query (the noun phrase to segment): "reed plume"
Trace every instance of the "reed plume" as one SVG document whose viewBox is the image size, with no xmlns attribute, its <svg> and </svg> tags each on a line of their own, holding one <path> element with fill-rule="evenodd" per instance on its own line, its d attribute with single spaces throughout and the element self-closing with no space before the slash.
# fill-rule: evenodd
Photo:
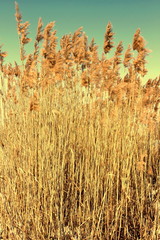
<svg viewBox="0 0 160 240">
<path fill-rule="evenodd" d="M 0 69 L 3 73 L 3 67 L 4 59 L 7 55 L 7 52 L 3 51 L 2 50 L 2 46 L 4 45 L 1 45 L 0 48 Z"/>
<path fill-rule="evenodd" d="M 78 28 L 80 29 L 77 29 L 73 35 L 72 40 L 73 46 L 73 50 L 74 62 L 77 63 L 77 70 L 79 70 L 79 69 L 84 67 L 86 65 L 88 58 L 88 50 L 87 41 L 87 37 L 83 31 L 82 32 L 82 27 Z"/>
<path fill-rule="evenodd" d="M 69 64 L 71 61 L 72 63 L 73 57 L 72 48 L 73 50 L 72 35 L 70 34 L 68 35 L 64 35 L 61 39 L 60 41 L 61 51 L 64 57 L 66 63 Z"/>
<path fill-rule="evenodd" d="M 115 38 L 113 38 L 114 34 L 112 30 L 112 26 L 111 22 L 109 22 L 106 27 L 106 32 L 104 38 L 104 45 L 103 49 L 104 47 L 104 52 L 105 54 L 109 53 L 112 48 L 114 47 L 113 45 L 113 41 L 111 41 Z"/>
<path fill-rule="evenodd" d="M 24 64 L 24 61 L 26 58 L 27 57 L 26 54 L 24 47 L 24 45 L 29 43 L 31 40 L 31 38 L 28 38 L 27 35 L 29 34 L 28 29 L 29 25 L 30 25 L 28 21 L 27 21 L 24 23 L 22 23 L 22 16 L 20 12 L 19 7 L 17 2 L 15 2 L 15 8 L 16 12 L 15 14 L 17 25 L 17 29 L 19 37 L 20 47 L 20 57 L 23 64 Z"/>
<path fill-rule="evenodd" d="M 145 67 L 146 62 L 147 63 L 145 59 L 148 54 L 151 51 L 145 48 L 145 42 L 144 38 L 140 35 L 140 29 L 137 29 L 135 34 L 134 35 L 133 42 L 132 47 L 133 45 L 133 50 L 137 50 L 138 53 L 137 58 L 135 58 L 133 62 L 136 73 L 137 71 L 141 76 L 145 76 L 148 71 L 147 70 Z"/>
<path fill-rule="evenodd" d="M 118 74 L 119 66 L 121 64 L 122 60 L 120 57 L 122 55 L 123 47 L 122 41 L 121 40 L 117 47 L 114 55 L 113 66 L 113 71 L 117 72 L 115 73 Z"/>
<path fill-rule="evenodd" d="M 56 31 L 55 29 L 52 33 L 52 29 L 55 25 L 55 21 L 53 22 L 48 23 L 44 29 L 44 33 L 43 36 L 44 40 L 43 44 L 42 55 L 44 59 L 43 58 L 42 62 L 46 68 L 47 64 L 50 69 L 51 69 L 55 66 L 56 60 L 56 48 L 57 42 Z"/>
<path fill-rule="evenodd" d="M 36 37 L 34 45 L 34 52 L 33 57 L 34 55 L 34 61 L 37 61 L 39 56 L 39 48 L 40 50 L 39 44 L 43 39 L 44 38 L 43 33 L 43 28 L 42 30 L 43 25 L 42 20 L 40 17 L 38 21 L 37 32 Z"/>
<path fill-rule="evenodd" d="M 30 102 L 30 111 L 39 111 L 40 109 L 39 102 L 39 98 L 37 92 L 34 92 L 33 97 L 31 97 Z"/>
<path fill-rule="evenodd" d="M 125 68 L 129 67 L 131 64 L 131 62 L 129 62 L 133 59 L 132 55 L 133 55 L 131 51 L 132 49 L 131 50 L 131 45 L 129 45 L 125 53 L 124 59 L 123 63 Z"/>
</svg>

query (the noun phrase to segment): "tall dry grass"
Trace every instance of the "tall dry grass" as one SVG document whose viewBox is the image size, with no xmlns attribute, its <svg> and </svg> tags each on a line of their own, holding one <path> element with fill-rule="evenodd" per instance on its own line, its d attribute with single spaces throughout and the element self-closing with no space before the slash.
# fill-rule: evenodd
<svg viewBox="0 0 160 240">
<path fill-rule="evenodd" d="M 109 59 L 105 56 L 113 47 L 113 34 L 111 22 L 107 25 L 104 40 L 104 53 L 100 59 L 93 39 L 88 45 L 87 37 L 80 27 L 75 33 L 62 37 L 60 50 L 56 49 L 57 42 L 56 31 L 52 29 L 56 23 L 52 22 L 43 27 L 42 19 L 39 19 L 34 47 L 34 53 L 28 55 L 25 51 L 25 46 L 31 39 L 27 37 L 29 22 L 22 23 L 22 16 L 16 2 L 16 19 L 20 42 L 20 55 L 23 66 L 4 64 L 5 52 L 0 51 L 1 69 L 1 107 L 0 152 L 0 233 L 1 239 L 27 240 L 34 239 L 82 240 L 86 239 L 105 240 L 135 240 L 139 239 L 158 240 L 160 236 L 160 218 L 159 214 L 160 206 L 159 198 L 160 176 L 160 146 L 159 89 L 160 79 L 148 80 L 146 84 L 142 86 L 142 78 L 146 74 L 145 59 L 149 51 L 145 47 L 145 42 L 138 29 L 134 35 L 132 48 L 131 44 L 126 51 L 124 59 L 122 59 L 123 46 L 121 41 L 117 46 L 113 57 Z M 120 75 L 120 69 L 123 63 L 128 73 L 123 79 Z M 136 50 L 138 55 L 134 56 L 133 50 Z"/>
</svg>

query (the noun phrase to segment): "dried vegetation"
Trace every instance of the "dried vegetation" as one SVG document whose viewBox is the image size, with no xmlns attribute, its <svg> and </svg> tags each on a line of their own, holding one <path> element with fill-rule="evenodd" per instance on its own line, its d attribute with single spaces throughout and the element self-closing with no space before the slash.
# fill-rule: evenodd
<svg viewBox="0 0 160 240">
<path fill-rule="evenodd" d="M 160 205 L 159 198 L 160 176 L 160 115 L 159 111 L 160 99 L 160 78 L 150 79 L 143 86 L 142 81 L 147 72 L 146 66 L 146 57 L 149 52 L 145 45 L 145 41 L 138 28 L 133 38 L 133 45 L 129 45 L 122 60 L 123 45 L 121 41 L 116 48 L 113 57 L 108 58 L 107 54 L 114 48 L 112 24 L 108 22 L 104 39 L 104 51 L 100 59 L 98 55 L 98 48 L 93 38 L 90 44 L 81 26 L 74 34 L 64 35 L 60 41 L 60 49 L 57 51 L 57 43 L 56 30 L 54 30 L 55 22 L 51 22 L 44 27 L 41 19 L 39 19 L 34 46 L 34 52 L 28 55 L 25 50 L 25 45 L 32 41 L 28 36 L 29 22 L 23 23 L 22 16 L 16 3 L 16 17 L 20 46 L 20 57 L 23 65 L 4 64 L 4 60 L 7 54 L 0 46 L 0 70 L 1 74 L 0 89 L 0 114 L 1 118 L 0 139 L 0 233 L 1 239 L 28 240 L 52 239 L 57 240 L 138 240 L 160 240 Z M 121 78 L 120 69 L 124 66 L 127 72 L 125 76 Z"/>
</svg>

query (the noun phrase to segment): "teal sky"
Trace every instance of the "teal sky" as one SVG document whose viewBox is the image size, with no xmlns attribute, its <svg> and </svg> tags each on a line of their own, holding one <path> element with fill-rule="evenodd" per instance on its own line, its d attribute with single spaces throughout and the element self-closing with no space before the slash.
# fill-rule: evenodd
<svg viewBox="0 0 160 240">
<path fill-rule="evenodd" d="M 124 47 L 124 52 L 129 44 L 132 44 L 133 36 L 137 28 L 141 28 L 141 33 L 147 43 L 146 48 L 153 50 L 147 58 L 148 63 L 147 65 L 148 73 L 146 78 L 154 78 L 160 74 L 160 0 L 83 0 L 79 1 L 77 0 L 17 0 L 24 21 L 29 21 L 31 25 L 29 30 L 32 41 L 27 48 L 27 53 L 29 53 L 33 50 L 34 39 L 36 32 L 38 18 L 41 17 L 45 26 L 49 21 L 56 21 L 55 29 L 57 30 L 57 35 L 60 39 L 64 34 L 72 33 L 82 25 L 83 29 L 88 37 L 89 43 L 94 36 L 96 44 L 99 46 L 100 55 L 102 53 L 104 36 L 107 23 L 110 21 L 112 23 L 115 34 L 115 47 L 122 39 Z M 6 58 L 6 62 L 14 63 L 14 60 L 20 63 L 19 56 L 19 49 L 17 31 L 16 33 L 15 9 L 13 0 L 0 0 L 0 45 L 4 43 L 3 50 L 8 52 L 8 57 Z M 111 57 L 114 50 L 108 56 Z"/>
</svg>

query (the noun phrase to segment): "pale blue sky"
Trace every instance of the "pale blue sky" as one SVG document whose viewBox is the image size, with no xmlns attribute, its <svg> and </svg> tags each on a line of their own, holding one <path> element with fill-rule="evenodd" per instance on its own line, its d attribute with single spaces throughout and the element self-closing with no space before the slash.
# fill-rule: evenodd
<svg viewBox="0 0 160 240">
<path fill-rule="evenodd" d="M 17 0 L 23 17 L 23 21 L 28 21 L 31 23 L 30 30 L 30 36 L 33 40 L 27 48 L 28 52 L 32 51 L 34 42 L 34 37 L 36 33 L 37 22 L 39 17 L 42 17 L 44 24 L 46 24 L 51 21 L 56 21 L 55 29 L 57 30 L 57 35 L 60 39 L 65 34 L 72 33 L 81 26 L 82 26 L 88 37 L 89 41 L 94 37 L 97 44 L 98 44 L 100 53 L 102 53 L 104 36 L 106 26 L 109 21 L 112 23 L 115 34 L 115 45 L 122 40 L 124 45 L 125 51 L 129 43 L 132 44 L 133 36 L 137 28 L 141 28 L 141 33 L 147 42 L 147 47 L 153 51 L 147 58 L 148 63 L 147 67 L 149 71 L 147 78 L 152 77 L 157 77 L 160 73 L 160 0 L 91 0 L 83 0 L 79 1 L 75 0 Z M 19 57 L 18 38 L 16 30 L 14 0 L 0 0 L 0 45 L 4 44 L 3 49 L 9 53 L 6 61 L 11 63 L 15 61 L 19 62 Z M 114 50 L 110 53 L 111 57 Z"/>
</svg>

